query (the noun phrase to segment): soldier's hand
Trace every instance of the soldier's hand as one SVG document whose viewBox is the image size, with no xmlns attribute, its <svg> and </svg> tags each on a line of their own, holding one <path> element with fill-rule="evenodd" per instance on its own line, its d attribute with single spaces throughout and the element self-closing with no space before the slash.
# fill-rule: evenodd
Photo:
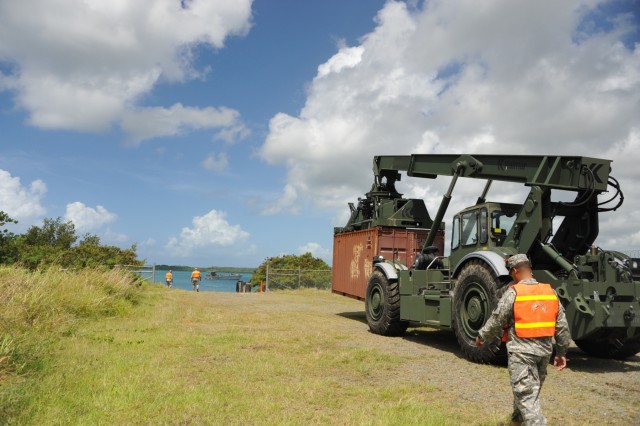
<svg viewBox="0 0 640 426">
<path fill-rule="evenodd" d="M 484 341 L 479 337 L 481 336 L 477 336 L 475 342 L 476 346 L 481 347 L 484 343 Z"/>
<path fill-rule="evenodd" d="M 555 356 L 554 362 L 554 366 L 556 367 L 558 371 L 560 371 L 566 368 L 567 364 L 567 360 L 566 356 Z"/>
</svg>

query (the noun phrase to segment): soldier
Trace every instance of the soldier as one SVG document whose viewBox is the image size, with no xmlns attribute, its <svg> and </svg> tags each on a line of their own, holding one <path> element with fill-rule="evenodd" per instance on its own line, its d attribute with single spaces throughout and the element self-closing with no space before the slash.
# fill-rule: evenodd
<svg viewBox="0 0 640 426">
<path fill-rule="evenodd" d="M 194 269 L 191 275 L 191 279 L 193 286 L 193 290 L 197 292 L 199 292 L 199 286 L 201 278 L 201 274 L 198 268 L 194 268 Z"/>
<path fill-rule="evenodd" d="M 166 283 L 167 287 L 171 288 L 172 287 L 173 279 L 172 270 L 169 270 L 166 274 L 165 279 L 166 277 Z"/>
<path fill-rule="evenodd" d="M 494 339 L 502 333 L 507 342 L 508 360 L 508 367 L 514 398 L 514 405 L 510 425 L 519 425 L 523 423 L 527 426 L 547 424 L 538 399 L 541 388 L 547 373 L 547 367 L 553 348 L 552 338 L 556 339 L 556 353 L 554 364 L 559 372 L 566 367 L 566 354 L 570 341 L 570 334 L 564 310 L 551 286 L 547 284 L 538 283 L 533 277 L 530 262 L 525 254 L 517 254 L 507 259 L 507 267 L 514 282 L 505 292 L 486 324 L 482 327 L 476 340 L 476 345 L 481 346 L 487 341 Z"/>
</svg>

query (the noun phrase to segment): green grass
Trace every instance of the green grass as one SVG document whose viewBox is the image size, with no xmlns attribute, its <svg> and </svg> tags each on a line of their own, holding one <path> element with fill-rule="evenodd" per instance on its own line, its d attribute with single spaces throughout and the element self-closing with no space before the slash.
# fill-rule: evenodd
<svg viewBox="0 0 640 426">
<path fill-rule="evenodd" d="M 6 422 L 18 424 L 280 424 L 442 425 L 468 423 L 472 417 L 457 413 L 438 400 L 438 389 L 421 382 L 402 379 L 404 358 L 380 350 L 353 345 L 348 333 L 336 326 L 348 320 L 317 307 L 329 299 L 349 310 L 355 302 L 320 291 L 308 290 L 267 294 L 234 294 L 196 293 L 150 286 L 130 315 L 123 315 L 128 309 L 100 308 L 91 312 L 86 306 L 97 306 L 81 296 L 73 303 L 57 303 L 60 320 L 48 315 L 49 328 L 57 331 L 49 338 L 44 338 L 38 356 L 41 366 L 6 376 L 0 390 L 0 408 Z M 56 274 L 49 273 L 47 280 L 58 281 Z M 50 297 L 68 301 L 71 295 Z M 68 320 L 80 315 L 90 320 Z M 50 311 L 42 306 L 35 311 Z"/>
<path fill-rule="evenodd" d="M 470 363 L 457 356 L 455 339 L 451 334 L 427 329 L 410 330 L 405 339 L 386 338 L 369 333 L 362 314 L 363 303 L 319 290 L 280 291 L 267 294 L 197 293 L 152 285 L 138 286 L 127 276 L 112 272 L 85 271 L 73 275 L 56 272 L 35 273 L 0 267 L 0 424 L 51 425 L 149 424 L 292 425 L 306 424 L 351 425 L 497 425 L 509 415 L 511 391 L 505 369 Z M 544 409 L 551 424 L 625 424 L 638 405 L 633 393 L 638 370 L 633 362 L 621 365 L 621 373 L 609 372 L 606 380 L 632 386 L 622 395 L 616 386 L 604 389 L 616 396 L 615 410 L 605 419 L 597 403 L 601 395 L 577 401 L 575 396 L 596 389 L 590 371 L 550 372 L 543 394 L 548 403 Z"/>
<path fill-rule="evenodd" d="M 32 401 L 33 387 L 41 378 L 49 373 L 56 352 L 61 350 L 60 344 L 87 320 L 121 315 L 140 300 L 140 288 L 131 276 L 115 271 L 99 271 L 87 270 L 72 274 L 51 270 L 32 272 L 18 268 L 0 267 L 0 362 L 0 424 L 28 410 Z"/>
</svg>

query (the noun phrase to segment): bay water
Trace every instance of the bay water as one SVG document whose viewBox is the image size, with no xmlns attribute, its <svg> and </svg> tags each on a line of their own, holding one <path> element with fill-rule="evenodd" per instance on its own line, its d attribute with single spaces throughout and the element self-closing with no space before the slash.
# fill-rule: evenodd
<svg viewBox="0 0 640 426">
<path fill-rule="evenodd" d="M 208 280 L 203 277 L 207 274 L 203 272 L 201 281 L 200 282 L 200 291 L 225 292 L 236 292 L 236 287 L 237 279 L 227 280 L 218 279 L 214 280 Z M 174 271 L 172 272 L 173 276 L 173 288 L 188 290 L 194 290 L 190 279 L 192 271 Z M 166 285 L 165 275 L 169 270 L 156 269 L 155 279 L 156 283 Z M 252 274 L 248 273 L 242 273 L 242 278 L 239 280 L 247 282 L 251 279 Z"/>
</svg>

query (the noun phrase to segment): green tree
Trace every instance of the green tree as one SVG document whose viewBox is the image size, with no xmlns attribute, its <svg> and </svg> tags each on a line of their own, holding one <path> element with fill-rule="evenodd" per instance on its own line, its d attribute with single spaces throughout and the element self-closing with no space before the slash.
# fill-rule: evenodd
<svg viewBox="0 0 640 426">
<path fill-rule="evenodd" d="M 137 259 L 136 246 L 134 245 L 127 249 L 122 249 L 115 246 L 111 246 L 85 243 L 81 243 L 69 250 L 64 252 L 58 262 L 62 266 L 75 269 L 91 267 L 92 268 L 112 268 L 117 265 L 140 265 L 143 263 Z"/>
<path fill-rule="evenodd" d="M 24 235 L 25 243 L 32 246 L 50 246 L 65 250 L 71 248 L 78 238 L 76 234 L 74 223 L 70 221 L 65 222 L 59 217 L 55 219 L 44 218 L 42 227 L 35 226 L 31 226 Z"/>
<path fill-rule="evenodd" d="M 2 229 L 0 232 L 0 263 L 12 263 L 16 261 L 18 257 L 18 250 L 15 241 L 16 235 L 6 229 Z M 12 218 L 6 213 L 4 211 L 0 211 L 0 228 L 4 228 L 5 225 L 9 223 L 17 224 L 19 222 Z"/>
<path fill-rule="evenodd" d="M 12 218 L 6 213 L 4 211 L 0 211 L 0 227 L 4 227 L 7 223 L 13 223 L 17 225 L 18 221 Z M 6 229 L 1 232 L 8 232 Z"/>
<path fill-rule="evenodd" d="M 14 241 L 17 255 L 13 257 L 12 262 L 18 262 L 31 269 L 35 269 L 54 265 L 59 267 L 76 269 L 85 268 L 111 268 L 117 265 L 138 265 L 143 263 L 137 259 L 137 248 L 135 244 L 125 250 L 116 246 L 102 245 L 99 236 L 87 233 L 83 235 L 79 243 L 74 224 L 70 221 L 64 223 L 60 217 L 56 219 L 44 219 L 42 226 L 31 226 L 26 233 L 15 238 Z"/>
<path fill-rule="evenodd" d="M 266 280 L 267 264 L 270 272 L 269 283 L 270 288 L 292 288 L 305 287 L 330 288 L 331 284 L 331 267 L 323 260 L 314 256 L 308 252 L 302 255 L 285 255 L 266 259 L 258 268 L 254 274 L 251 281 L 254 286 L 259 284 L 261 280 Z"/>
<path fill-rule="evenodd" d="M 87 233 L 85 233 L 82 238 L 82 239 L 79 244 L 80 245 L 84 245 L 99 246 L 100 244 L 100 240 L 99 236 L 93 234 Z"/>
</svg>

